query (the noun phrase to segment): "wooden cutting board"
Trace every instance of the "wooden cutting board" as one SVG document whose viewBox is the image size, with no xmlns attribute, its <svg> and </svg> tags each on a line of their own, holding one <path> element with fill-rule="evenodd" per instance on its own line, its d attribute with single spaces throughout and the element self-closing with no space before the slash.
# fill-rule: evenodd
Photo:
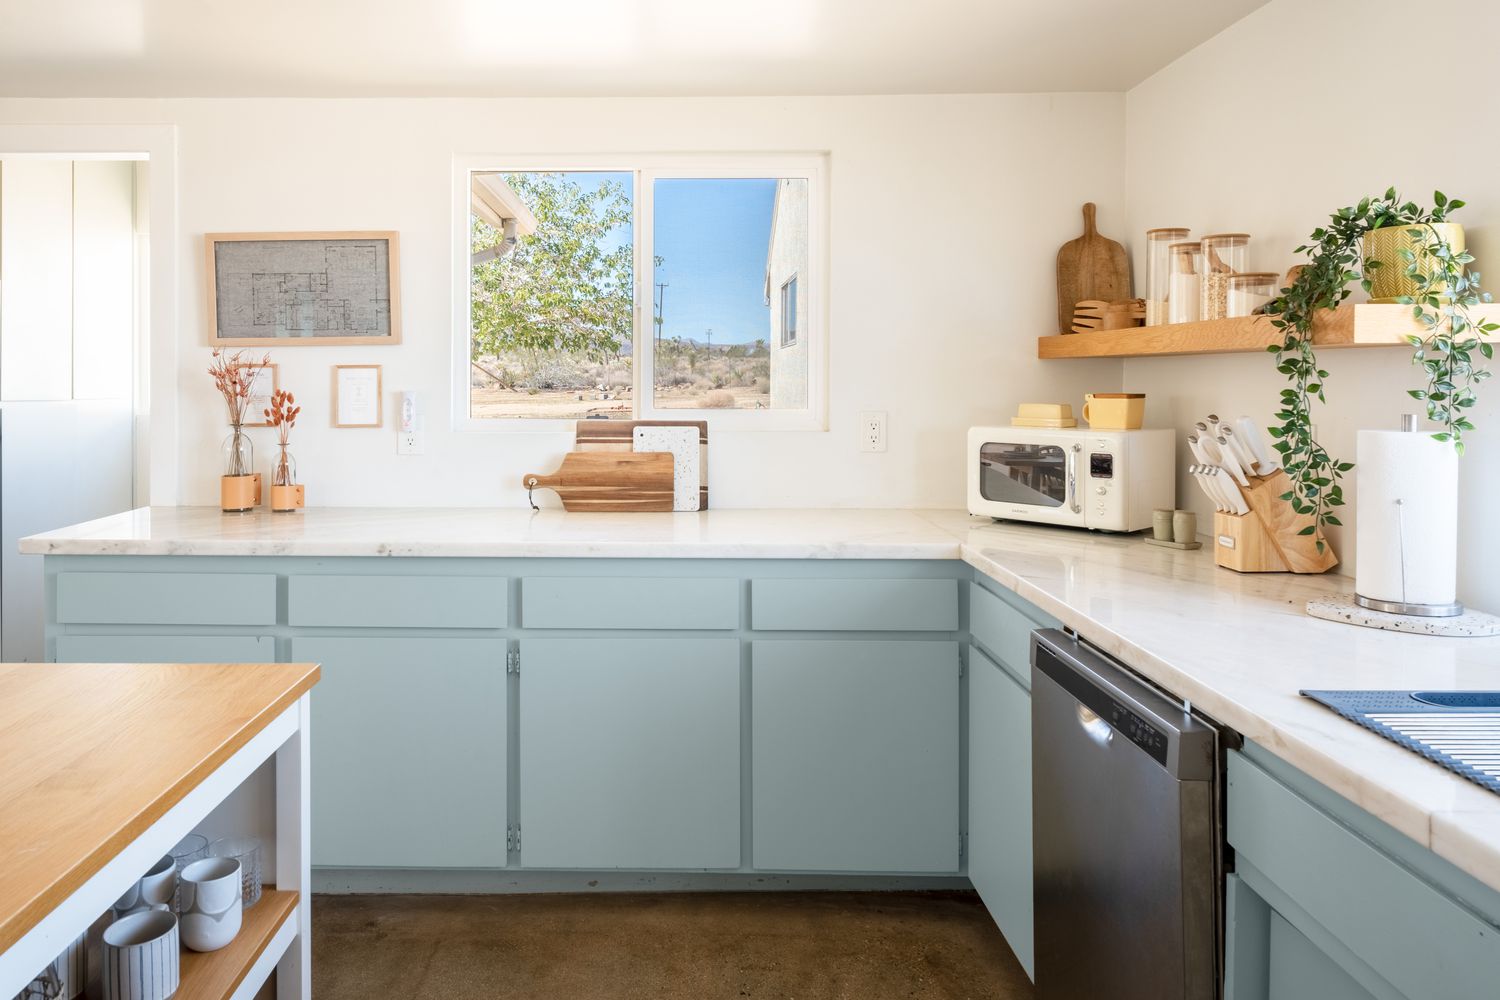
<svg viewBox="0 0 1500 1000">
<path fill-rule="evenodd" d="M 549 475 L 529 473 L 523 477 L 522 487 L 551 489 L 557 493 L 567 511 L 624 512 L 669 512 L 673 510 L 674 490 L 674 459 L 671 453 L 568 452 L 556 473 Z"/>
<path fill-rule="evenodd" d="M 1084 235 L 1064 244 L 1057 253 L 1058 333 L 1072 333 L 1075 305 L 1084 300 L 1100 300 L 1114 302 L 1133 298 L 1128 258 L 1122 245 L 1099 234 L 1096 227 L 1096 207 L 1093 202 L 1083 205 Z"/>
<path fill-rule="evenodd" d="M 699 470 L 700 474 L 699 510 L 707 510 L 709 505 L 707 472 L 708 464 L 708 427 L 706 421 L 679 421 L 663 420 L 641 421 L 587 419 L 577 421 L 575 431 L 575 451 L 590 453 L 603 452 L 630 453 L 634 451 L 634 428 L 646 426 L 661 426 L 666 427 L 689 426 L 698 428 L 700 447 Z"/>
</svg>

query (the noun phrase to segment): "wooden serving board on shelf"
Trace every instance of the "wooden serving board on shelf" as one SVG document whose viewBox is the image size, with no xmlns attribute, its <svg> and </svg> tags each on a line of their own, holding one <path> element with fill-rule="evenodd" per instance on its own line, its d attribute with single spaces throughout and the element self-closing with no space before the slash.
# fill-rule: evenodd
<svg viewBox="0 0 1500 1000">
<path fill-rule="evenodd" d="M 1128 258 L 1122 245 L 1099 234 L 1095 222 L 1096 207 L 1093 202 L 1083 205 L 1084 235 L 1062 245 L 1057 255 L 1058 334 L 1072 333 L 1076 305 L 1082 300 L 1102 300 L 1108 303 L 1133 299 Z"/>
<path fill-rule="evenodd" d="M 672 454 L 665 452 L 635 453 L 611 452 L 568 452 L 556 473 L 549 475 L 529 473 L 524 476 L 522 484 L 526 489 L 544 488 L 556 491 L 567 511 L 624 512 L 672 512 L 674 497 L 674 460 Z"/>
</svg>

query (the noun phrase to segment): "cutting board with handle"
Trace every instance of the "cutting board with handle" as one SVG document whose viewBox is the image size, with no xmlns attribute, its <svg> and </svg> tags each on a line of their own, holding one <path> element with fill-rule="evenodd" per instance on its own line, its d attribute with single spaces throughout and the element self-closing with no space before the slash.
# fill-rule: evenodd
<svg viewBox="0 0 1500 1000">
<path fill-rule="evenodd" d="M 527 473 L 521 485 L 528 489 L 544 488 L 556 491 L 567 511 L 622 512 L 671 512 L 674 507 L 674 459 L 671 453 L 570 452 L 565 455 L 558 471 L 550 475 Z"/>
<path fill-rule="evenodd" d="M 1083 205 L 1084 235 L 1064 244 L 1057 253 L 1058 333 L 1072 333 L 1075 306 L 1083 300 L 1100 300 L 1114 302 L 1133 299 L 1128 258 L 1122 245 L 1099 234 L 1096 227 L 1096 207 L 1093 202 Z"/>
<path fill-rule="evenodd" d="M 699 433 L 699 510 L 707 510 L 709 505 L 707 472 L 708 458 L 708 427 L 706 421 L 676 421 L 668 420 L 638 421 L 586 419 L 576 421 L 575 450 L 584 453 L 605 452 L 630 453 L 635 450 L 634 431 L 640 427 L 696 427 Z"/>
</svg>

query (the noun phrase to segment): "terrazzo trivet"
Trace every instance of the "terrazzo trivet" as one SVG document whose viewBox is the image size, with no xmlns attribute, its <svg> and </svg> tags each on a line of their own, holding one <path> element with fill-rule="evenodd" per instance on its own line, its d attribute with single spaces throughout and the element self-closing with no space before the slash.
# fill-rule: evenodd
<svg viewBox="0 0 1500 1000">
<path fill-rule="evenodd" d="M 1470 610 L 1456 616 L 1441 618 L 1400 615 L 1371 610 L 1356 604 L 1353 593 L 1343 593 L 1307 601 L 1306 612 L 1313 617 L 1365 627 L 1406 633 L 1448 637 L 1480 637 L 1500 635 L 1500 616 Z"/>
</svg>

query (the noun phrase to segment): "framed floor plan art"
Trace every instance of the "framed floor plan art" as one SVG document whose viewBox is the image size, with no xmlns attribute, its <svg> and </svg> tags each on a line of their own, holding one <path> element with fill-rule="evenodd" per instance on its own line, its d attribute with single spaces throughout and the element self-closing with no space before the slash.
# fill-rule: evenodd
<svg viewBox="0 0 1500 1000">
<path fill-rule="evenodd" d="M 399 238 L 395 231 L 256 233 L 212 233 L 205 236 L 207 295 L 210 344 L 226 346 L 277 346 L 303 344 L 393 344 L 400 343 Z"/>
</svg>

